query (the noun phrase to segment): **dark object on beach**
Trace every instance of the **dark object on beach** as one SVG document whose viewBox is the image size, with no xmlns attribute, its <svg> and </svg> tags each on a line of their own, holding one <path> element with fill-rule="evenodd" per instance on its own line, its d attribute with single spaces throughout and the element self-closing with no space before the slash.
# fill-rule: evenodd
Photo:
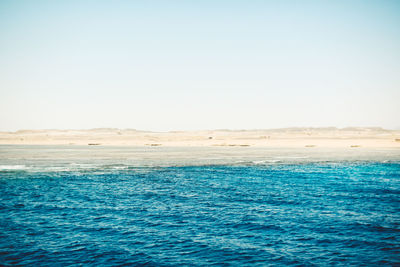
<svg viewBox="0 0 400 267">
<path fill-rule="evenodd" d="M 394 140 L 397 142 L 400 142 L 400 138 L 398 138 Z"/>
<path fill-rule="evenodd" d="M 208 137 L 208 139 L 213 139 L 213 137 Z"/>
<path fill-rule="evenodd" d="M 100 145 L 100 143 L 88 143 L 89 147 L 90 146 Z"/>
</svg>

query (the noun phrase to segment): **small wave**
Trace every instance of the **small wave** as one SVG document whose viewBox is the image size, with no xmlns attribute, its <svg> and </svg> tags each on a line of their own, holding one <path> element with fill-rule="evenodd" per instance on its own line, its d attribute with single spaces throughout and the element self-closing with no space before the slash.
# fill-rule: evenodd
<svg viewBox="0 0 400 267">
<path fill-rule="evenodd" d="M 103 169 L 122 170 L 124 170 L 129 168 L 130 167 L 129 165 L 121 164 L 105 164 L 103 165 L 99 165 L 96 167 Z"/>
<path fill-rule="evenodd" d="M 30 168 L 25 165 L 0 165 L 0 171 L 5 170 L 24 170 Z"/>
<path fill-rule="evenodd" d="M 127 165 L 106 165 L 79 163 L 70 163 L 68 164 L 60 165 L 56 166 L 52 165 L 39 165 L 35 166 L 31 165 L 32 166 L 20 165 L 0 165 L 0 171 L 15 171 L 22 170 L 35 173 L 40 172 L 78 172 L 85 171 L 108 170 L 106 171 L 115 170 L 117 171 L 122 170 L 126 170 L 131 167 Z"/>
<path fill-rule="evenodd" d="M 122 170 L 127 169 L 130 167 L 128 166 L 115 166 L 111 168 L 117 170 Z"/>
<path fill-rule="evenodd" d="M 260 165 L 266 164 L 277 163 L 281 162 L 281 160 L 275 159 L 272 159 L 268 160 L 262 160 L 252 161 L 253 164 Z"/>
<path fill-rule="evenodd" d="M 98 167 L 98 165 L 96 164 L 79 163 L 78 163 L 70 163 L 70 166 L 74 168 L 85 169 L 92 169 Z"/>
</svg>

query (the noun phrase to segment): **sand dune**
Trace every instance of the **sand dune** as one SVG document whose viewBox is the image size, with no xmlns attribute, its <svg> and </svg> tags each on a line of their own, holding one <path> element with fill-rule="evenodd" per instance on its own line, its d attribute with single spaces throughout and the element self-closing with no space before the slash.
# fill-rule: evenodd
<svg viewBox="0 0 400 267">
<path fill-rule="evenodd" d="M 262 147 L 306 147 L 311 149 L 314 147 L 350 147 L 355 149 L 359 147 L 396 147 L 400 148 L 400 130 L 388 130 L 376 127 L 366 128 L 352 127 L 339 129 L 334 127 L 326 128 L 291 128 L 256 130 L 226 130 L 182 131 L 160 132 L 141 131 L 133 129 L 101 128 L 85 130 L 22 130 L 14 132 L 0 132 L 0 144 L 21 144 L 44 145 L 116 145 L 139 146 L 213 146 Z"/>
</svg>

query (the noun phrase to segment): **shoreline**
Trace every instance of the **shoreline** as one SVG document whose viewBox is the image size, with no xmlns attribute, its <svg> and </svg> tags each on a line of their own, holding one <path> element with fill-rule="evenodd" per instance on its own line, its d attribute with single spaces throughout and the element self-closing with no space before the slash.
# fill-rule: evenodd
<svg viewBox="0 0 400 267">
<path fill-rule="evenodd" d="M 325 148 L 343 148 L 347 147 L 356 149 L 360 147 L 373 148 L 400 148 L 400 130 L 387 130 L 379 128 L 347 128 L 341 129 L 331 127 L 327 128 L 293 128 L 262 130 L 223 130 L 189 131 L 153 132 L 128 129 L 120 129 L 108 128 L 85 130 L 25 130 L 13 132 L 0 132 L 0 145 L 63 145 L 110 146 L 169 147 L 244 147 L 299 148 L 303 147 L 308 148 L 318 147 Z"/>
</svg>

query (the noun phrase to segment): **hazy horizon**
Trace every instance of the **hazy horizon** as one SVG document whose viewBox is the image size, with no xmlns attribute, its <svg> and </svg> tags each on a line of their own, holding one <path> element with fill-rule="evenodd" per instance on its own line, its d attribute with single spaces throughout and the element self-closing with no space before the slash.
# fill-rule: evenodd
<svg viewBox="0 0 400 267">
<path fill-rule="evenodd" d="M 231 129 L 271 129 L 291 127 L 381 127 L 387 129 L 400 129 L 400 11 L 400 2 L 394 1 L 284 1 L 203 1 L 199 2 L 169 1 L 132 2 L 128 1 L 6 1 L 0 1 L 0 131 L 15 131 L 25 129 L 62 129 L 129 128 L 152 131 Z"/>
</svg>

